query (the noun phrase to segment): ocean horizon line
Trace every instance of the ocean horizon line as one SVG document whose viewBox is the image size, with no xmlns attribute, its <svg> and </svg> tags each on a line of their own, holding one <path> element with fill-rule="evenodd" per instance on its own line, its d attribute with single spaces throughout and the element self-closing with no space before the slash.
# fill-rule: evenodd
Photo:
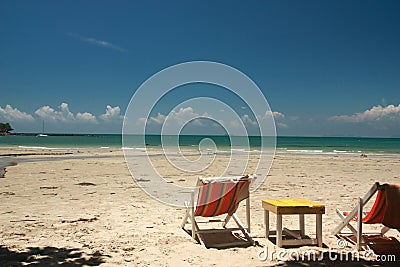
<svg viewBox="0 0 400 267">
<path fill-rule="evenodd" d="M 354 136 L 332 135 L 281 135 L 271 136 L 249 135 L 245 136 L 241 135 L 233 135 L 211 134 L 183 134 L 179 135 L 165 134 L 145 134 L 145 136 L 195 136 L 226 137 L 274 137 L 281 138 L 279 137 L 288 138 L 362 138 L 369 139 L 367 138 L 374 139 L 400 139 L 400 137 L 394 136 Z M 36 136 L 40 135 L 57 136 L 121 136 L 125 135 L 130 136 L 143 136 L 143 134 L 133 134 L 111 133 L 74 133 L 52 132 L 18 132 L 15 133 L 0 134 L 0 136 Z"/>
</svg>

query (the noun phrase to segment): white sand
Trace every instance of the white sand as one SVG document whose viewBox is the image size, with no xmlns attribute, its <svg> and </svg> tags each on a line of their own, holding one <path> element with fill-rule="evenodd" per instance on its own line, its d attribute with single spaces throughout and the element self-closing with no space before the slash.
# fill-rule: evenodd
<svg viewBox="0 0 400 267">
<path fill-rule="evenodd" d="M 25 156 L 25 158 L 42 157 L 64 157 L 64 160 L 23 163 L 8 167 L 4 178 L 0 179 L 0 202 L 2 206 L 0 213 L 0 265 L 8 265 L 14 263 L 35 261 L 44 265 L 66 262 L 87 265 L 96 265 L 101 263 L 105 266 L 123 265 L 134 266 L 264 266 L 278 261 L 261 262 L 256 256 L 261 247 L 218 249 L 207 249 L 193 241 L 189 235 L 179 227 L 185 210 L 163 204 L 150 197 L 135 184 L 128 170 L 121 151 L 100 151 L 94 150 L 62 156 Z M 358 196 L 364 195 L 376 180 L 382 183 L 399 183 L 400 175 L 400 158 L 364 158 L 344 156 L 335 157 L 324 156 L 277 155 L 275 159 L 270 174 L 264 183 L 251 197 L 251 236 L 262 245 L 267 245 L 272 248 L 272 244 L 264 238 L 263 211 L 261 205 L 261 199 L 290 198 L 304 198 L 326 204 L 326 213 L 323 217 L 323 231 L 324 243 L 331 248 L 337 248 L 336 239 L 330 234 L 339 221 L 335 211 L 338 206 L 349 211 L 355 204 Z M 162 166 L 163 175 L 177 178 L 177 170 L 165 163 L 161 158 L 153 157 L 156 167 Z M 206 176 L 213 174 L 222 168 L 227 159 L 219 158 L 210 170 L 200 174 Z M 311 235 L 315 234 L 315 216 L 306 216 L 306 232 Z M 284 226 L 289 228 L 297 226 L 298 219 L 289 215 L 284 221 Z M 194 174 L 183 179 L 183 183 L 193 184 L 195 179 L 199 174 Z M 398 232 L 391 230 L 389 234 L 400 239 Z M 76 156 L 97 156 L 91 158 L 75 159 Z M 271 215 L 272 227 L 276 216 Z M 244 219 L 244 214 L 241 209 L 238 213 Z M 378 229 L 376 225 L 368 229 Z M 248 169 L 251 172 L 251 163 Z"/>
</svg>

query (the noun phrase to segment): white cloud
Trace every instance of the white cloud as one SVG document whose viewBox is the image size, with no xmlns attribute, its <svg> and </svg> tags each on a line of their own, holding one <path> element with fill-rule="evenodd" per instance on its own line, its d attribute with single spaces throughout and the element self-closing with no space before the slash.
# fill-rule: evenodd
<svg viewBox="0 0 400 267">
<path fill-rule="evenodd" d="M 286 116 L 282 113 L 275 111 L 267 111 L 264 117 L 265 118 L 270 118 L 272 115 L 274 118 L 275 119 L 284 119 L 285 117 Z M 262 116 L 261 119 L 263 118 Z"/>
<path fill-rule="evenodd" d="M 92 114 L 87 112 L 80 113 L 79 111 L 76 115 L 76 117 L 69 109 L 69 107 L 67 103 L 63 103 L 59 106 L 59 110 L 56 110 L 49 106 L 44 106 L 36 110 L 35 113 L 38 116 L 42 119 L 47 121 L 62 122 L 67 123 L 76 122 L 80 122 L 97 123 L 96 117 Z"/>
<path fill-rule="evenodd" d="M 107 104 L 106 111 L 104 114 L 100 115 L 100 118 L 105 121 L 120 120 L 124 117 L 120 115 L 120 108 L 119 106 L 113 107 Z"/>
<path fill-rule="evenodd" d="M 74 115 L 69 110 L 68 104 L 66 103 L 62 103 L 59 107 L 60 110 L 56 110 L 49 106 L 44 106 L 36 110 L 35 113 L 37 115 L 41 118 L 46 120 L 55 121 L 67 122 L 75 120 L 74 119 Z"/>
<path fill-rule="evenodd" d="M 160 128 L 165 133 L 172 134 L 178 130 L 183 129 L 197 133 L 202 131 L 207 130 L 211 133 L 216 132 L 221 133 L 221 129 L 224 129 L 232 134 L 239 135 L 245 135 L 246 131 L 251 134 L 259 134 L 260 130 L 264 133 L 273 133 L 273 115 L 284 120 L 285 116 L 283 113 L 270 111 L 268 114 L 262 114 L 256 117 L 249 114 L 240 115 L 234 112 L 222 113 L 220 108 L 213 110 L 209 108 L 204 113 L 197 111 L 203 107 L 193 108 L 195 107 L 188 106 L 178 108 L 172 111 L 167 115 L 160 113 L 155 114 L 147 118 L 141 117 L 136 120 L 136 125 L 143 127 L 146 123 L 147 131 L 151 131 L 159 134 Z M 288 128 L 288 125 L 282 122 L 278 126 L 282 128 Z M 189 126 L 186 128 L 181 128 L 185 125 Z"/>
<path fill-rule="evenodd" d="M 278 122 L 277 125 L 278 127 L 283 128 L 288 128 L 288 125 L 284 123 Z"/>
<path fill-rule="evenodd" d="M 172 111 L 168 116 L 168 119 L 171 119 L 170 118 L 175 120 L 178 121 L 179 124 L 182 124 L 188 121 L 201 116 L 199 113 L 194 112 L 192 107 L 188 107 L 184 108 L 180 108 L 176 113 L 176 111 Z M 209 116 L 209 114 L 203 114 L 202 116 Z"/>
<path fill-rule="evenodd" d="M 76 38 L 84 42 L 85 42 L 98 46 L 115 50 L 122 52 L 127 52 L 127 50 L 121 47 L 106 41 L 100 40 L 98 40 L 94 38 L 85 37 L 78 34 L 71 33 L 67 34 L 72 37 Z"/>
<path fill-rule="evenodd" d="M 78 112 L 76 115 L 76 120 L 84 122 L 97 123 L 97 119 L 96 118 L 93 114 L 86 112 L 82 113 Z"/>
<path fill-rule="evenodd" d="M 152 124 L 150 123 L 161 125 L 165 120 L 167 116 L 164 115 L 160 113 L 158 113 L 157 116 L 151 116 L 147 119 L 148 118 L 140 118 L 137 120 L 141 123 L 147 123 Z"/>
<path fill-rule="evenodd" d="M 263 120 L 268 120 L 272 118 L 273 116 L 276 121 L 276 126 L 278 126 L 280 128 L 289 128 L 289 126 L 281 121 L 282 120 L 286 117 L 285 116 L 283 113 L 277 112 L 267 111 L 265 115 L 266 116 L 258 116 L 257 118 L 260 124 L 264 123 Z M 249 115 L 245 114 L 247 115 L 243 115 L 242 118 L 241 118 L 245 125 L 250 126 L 257 126 L 258 124 L 257 120 L 252 120 Z"/>
<path fill-rule="evenodd" d="M 275 111 L 267 111 L 264 115 L 260 115 L 256 116 L 257 117 L 253 119 L 247 114 L 243 115 L 241 118 L 242 122 L 247 126 L 254 127 L 265 125 L 269 123 L 270 120 L 271 122 L 272 117 L 276 120 L 280 121 L 285 119 L 285 115 L 282 113 Z M 240 123 L 236 121 L 231 121 L 229 125 L 232 127 L 236 128 L 240 127 Z M 281 122 L 277 122 L 276 125 L 282 128 L 288 128 L 288 124 Z"/>
<path fill-rule="evenodd" d="M 74 116 L 72 112 L 70 112 L 69 108 L 67 103 L 62 103 L 60 106 L 60 110 L 61 110 L 59 114 L 60 114 L 60 118 L 65 121 L 72 120 L 74 120 Z"/>
<path fill-rule="evenodd" d="M 245 125 L 248 125 L 257 126 L 258 124 L 257 120 L 252 120 L 249 115 L 246 114 L 242 116 L 241 119 Z"/>
<path fill-rule="evenodd" d="M 278 112 L 272 112 L 273 115 L 275 119 L 284 119 L 285 117 L 286 116 L 282 113 Z"/>
<path fill-rule="evenodd" d="M 158 113 L 157 116 L 153 117 L 150 117 L 150 121 L 153 122 L 157 124 L 161 124 L 165 121 L 166 117 L 166 116 L 160 113 Z"/>
<path fill-rule="evenodd" d="M 159 113 L 155 116 L 150 116 L 148 119 L 144 118 L 139 118 L 139 122 L 144 122 L 156 124 L 160 125 L 164 123 L 167 119 L 169 123 L 173 122 L 171 123 L 178 125 L 183 126 L 186 122 L 191 121 L 199 126 L 201 124 L 200 120 L 194 118 L 205 117 L 212 117 L 207 113 L 203 113 L 205 114 L 201 115 L 198 113 L 194 112 L 193 108 L 191 107 L 187 107 L 185 108 L 181 108 L 177 111 L 174 110 L 170 112 L 167 116 L 163 114 Z"/>
<path fill-rule="evenodd" d="M 206 112 L 202 114 L 195 112 L 192 107 L 182 107 L 176 110 L 172 110 L 167 116 L 159 112 L 156 116 L 151 116 L 148 118 L 140 118 L 137 120 L 137 124 L 140 125 L 147 123 L 147 127 L 153 131 L 158 132 L 160 128 L 158 127 L 163 127 L 162 129 L 163 133 L 174 134 L 180 129 L 188 126 L 189 131 L 194 131 L 198 130 L 203 129 L 211 130 L 211 128 L 216 128 L 221 129 L 217 126 L 219 122 L 219 124 L 224 125 L 223 121 L 216 118 Z"/>
<path fill-rule="evenodd" d="M 372 107 L 372 108 L 360 113 L 356 113 L 352 115 L 343 115 L 330 117 L 329 120 L 333 121 L 344 122 L 349 122 L 358 123 L 362 122 L 385 121 L 400 121 L 400 103 L 398 106 L 392 105 L 388 105 L 384 107 L 380 106 L 380 105 Z"/>
<path fill-rule="evenodd" d="M 272 116 L 275 120 L 276 126 L 279 128 L 289 128 L 288 124 L 284 123 L 283 121 L 285 120 L 285 116 L 283 113 L 276 111 L 267 111 L 264 117 L 260 118 L 266 120 L 271 119 Z"/>
<path fill-rule="evenodd" d="M 39 116 L 41 118 L 45 119 L 56 120 L 56 111 L 52 108 L 49 106 L 43 106 L 35 111 L 35 114 Z"/>
<path fill-rule="evenodd" d="M 6 105 L 4 109 L 0 106 L 0 117 L 6 120 L 11 121 L 33 121 L 35 120 L 32 115 L 26 113 L 18 110 L 17 108 L 14 108 L 10 105 Z"/>
</svg>

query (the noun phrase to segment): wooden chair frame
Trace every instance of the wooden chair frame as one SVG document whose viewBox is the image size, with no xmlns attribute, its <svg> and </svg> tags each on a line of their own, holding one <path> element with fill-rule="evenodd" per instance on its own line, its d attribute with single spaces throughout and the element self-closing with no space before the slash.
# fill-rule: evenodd
<svg viewBox="0 0 400 267">
<path fill-rule="evenodd" d="M 363 237 L 363 233 L 362 218 L 361 214 L 363 214 L 363 208 L 378 190 L 383 190 L 384 186 L 376 182 L 367 193 L 363 198 L 359 198 L 357 206 L 353 208 L 353 210 L 346 216 L 344 216 L 342 211 L 336 208 L 336 212 L 341 219 L 341 223 L 333 230 L 333 235 L 337 236 L 341 234 L 347 234 L 341 232 L 346 226 L 356 237 L 356 246 L 357 250 L 361 250 L 363 246 L 367 246 Z M 367 233 L 370 234 L 378 234 L 382 236 L 390 230 L 390 228 L 384 226 L 379 233 Z M 353 219 L 356 215 L 356 213 L 360 215 L 357 218 L 356 227 L 354 227 L 350 224 Z"/>
<path fill-rule="evenodd" d="M 249 236 L 250 230 L 250 193 L 246 200 L 246 220 L 247 224 L 245 227 L 235 212 L 231 215 L 227 214 L 223 219 L 216 218 L 224 215 L 209 217 L 210 219 L 203 221 L 196 220 L 196 218 L 201 216 L 195 216 L 195 211 L 197 206 L 195 200 L 195 191 L 191 191 L 191 198 L 189 202 L 185 202 L 186 211 L 181 226 L 181 228 L 185 230 L 185 225 L 190 221 L 192 234 L 192 238 L 196 241 L 196 237 L 200 244 L 205 245 L 205 243 L 201 235 L 208 233 L 216 233 L 238 231 L 240 230 L 246 238 L 252 244 L 254 244 L 254 240 Z M 238 181 L 244 176 L 240 176 L 238 177 L 212 177 L 206 178 L 200 177 L 197 184 L 202 184 L 204 180 L 208 180 L 214 182 L 221 182 L 229 180 Z M 214 223 L 218 222 L 222 223 L 222 228 L 216 229 L 200 229 L 199 224 L 202 223 Z M 233 228 L 227 228 L 226 226 L 232 217 L 235 223 L 236 223 L 237 227 Z M 223 246 L 233 245 L 236 243 L 224 243 Z M 249 177 L 249 179 L 255 178 L 255 175 Z"/>
</svg>

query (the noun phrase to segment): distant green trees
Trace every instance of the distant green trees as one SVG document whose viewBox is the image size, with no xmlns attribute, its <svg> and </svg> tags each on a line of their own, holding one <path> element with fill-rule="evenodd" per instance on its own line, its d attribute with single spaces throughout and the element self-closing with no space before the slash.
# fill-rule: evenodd
<svg viewBox="0 0 400 267">
<path fill-rule="evenodd" d="M 10 133 L 8 132 L 13 131 L 13 129 L 9 123 L 0 123 L 0 133 Z"/>
</svg>

